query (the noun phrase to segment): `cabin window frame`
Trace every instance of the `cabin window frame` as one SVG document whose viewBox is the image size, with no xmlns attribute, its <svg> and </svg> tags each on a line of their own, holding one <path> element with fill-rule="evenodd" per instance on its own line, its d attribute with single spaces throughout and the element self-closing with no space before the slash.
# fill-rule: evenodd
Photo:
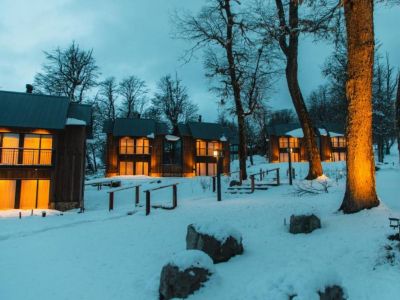
<svg viewBox="0 0 400 300">
<path fill-rule="evenodd" d="M 214 140 L 210 141 L 206 140 L 196 139 L 196 156 L 203 157 L 214 157 L 214 151 L 217 150 L 219 151 L 223 149 L 223 146 L 221 141 L 216 141 Z M 202 147 L 200 146 L 205 145 L 205 147 Z M 211 145 L 212 147 L 209 146 Z"/>
<path fill-rule="evenodd" d="M 150 139 L 145 137 L 123 137 L 119 139 L 118 143 L 118 147 L 119 155 L 151 155 L 151 152 Z M 123 145 L 124 140 L 125 140 L 125 144 Z M 132 142 L 133 143 L 128 143 L 128 141 Z M 141 141 L 141 143 L 138 142 Z"/>
</svg>

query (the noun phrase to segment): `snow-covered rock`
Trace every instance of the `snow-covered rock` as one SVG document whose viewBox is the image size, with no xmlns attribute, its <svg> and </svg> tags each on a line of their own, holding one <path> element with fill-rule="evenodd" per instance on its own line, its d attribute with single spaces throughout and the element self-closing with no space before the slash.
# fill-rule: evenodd
<svg viewBox="0 0 400 300">
<path fill-rule="evenodd" d="M 320 300 L 342 300 L 346 299 L 345 296 L 343 289 L 339 286 L 337 285 L 333 285 L 335 286 L 327 286 L 323 292 L 318 292 L 319 296 L 320 296 Z"/>
<path fill-rule="evenodd" d="M 310 233 L 316 229 L 321 228 L 321 223 L 319 218 L 313 214 L 309 215 L 297 215 L 299 216 L 292 215 L 290 219 L 290 227 L 289 232 L 293 234 L 304 233 Z"/>
<path fill-rule="evenodd" d="M 197 290 L 201 288 L 208 279 L 215 271 L 213 263 L 210 257 L 204 252 L 196 250 L 186 250 L 188 251 L 181 252 L 173 256 L 171 260 L 163 267 L 160 278 L 159 297 L 162 300 L 166 300 L 174 298 L 185 298 Z"/>
<path fill-rule="evenodd" d="M 217 223 L 204 223 L 200 224 L 190 224 L 187 229 L 186 244 L 187 249 L 197 249 L 205 252 L 213 259 L 214 263 L 224 262 L 229 260 L 232 257 L 243 253 L 242 235 L 237 230 L 230 226 Z"/>
</svg>

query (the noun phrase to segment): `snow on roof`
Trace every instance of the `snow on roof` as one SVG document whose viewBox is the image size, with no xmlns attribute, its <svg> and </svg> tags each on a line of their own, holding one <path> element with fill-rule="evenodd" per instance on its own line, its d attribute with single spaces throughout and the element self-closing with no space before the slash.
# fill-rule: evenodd
<svg viewBox="0 0 400 300">
<path fill-rule="evenodd" d="M 198 250 L 186 250 L 173 255 L 168 264 L 178 267 L 180 271 L 184 271 L 192 267 L 197 267 L 207 269 L 211 273 L 215 273 L 215 268 L 212 260 L 205 252 Z"/>
<path fill-rule="evenodd" d="M 155 135 L 153 131 L 152 134 L 151 132 L 148 136 L 147 134 L 147 138 L 152 139 L 156 138 L 155 137 Z"/>
<path fill-rule="evenodd" d="M 285 133 L 285 135 L 298 138 L 303 138 L 304 136 L 302 128 L 299 128 L 292 130 Z M 328 135 L 326 129 L 322 128 L 318 128 L 319 134 L 323 136 L 327 136 Z M 343 136 L 345 135 L 341 134 L 335 132 L 329 131 L 329 132 L 330 137 L 334 137 Z"/>
<path fill-rule="evenodd" d="M 86 126 L 86 122 L 85 121 L 73 118 L 67 118 L 66 123 L 66 125 L 84 126 Z"/>
<path fill-rule="evenodd" d="M 227 140 L 228 139 L 224 136 L 226 135 L 222 135 L 220 139 L 221 142 L 226 142 Z"/>
<path fill-rule="evenodd" d="M 165 138 L 166 140 L 171 141 L 176 141 L 180 140 L 180 137 L 172 135 L 166 135 Z"/>
<path fill-rule="evenodd" d="M 295 129 L 285 133 L 285 135 L 298 138 L 302 138 L 304 136 L 302 128 L 297 128 L 299 129 Z"/>
<path fill-rule="evenodd" d="M 334 132 L 330 132 L 330 136 L 333 137 L 340 137 L 345 135 L 338 133 Z"/>
<path fill-rule="evenodd" d="M 203 222 L 201 223 L 193 224 L 194 227 L 197 232 L 211 236 L 215 238 L 221 242 L 222 243 L 224 243 L 228 237 L 232 236 L 234 238 L 238 241 L 242 241 L 242 237 L 241 233 L 234 228 L 227 224 L 223 224 L 215 222 Z"/>
</svg>

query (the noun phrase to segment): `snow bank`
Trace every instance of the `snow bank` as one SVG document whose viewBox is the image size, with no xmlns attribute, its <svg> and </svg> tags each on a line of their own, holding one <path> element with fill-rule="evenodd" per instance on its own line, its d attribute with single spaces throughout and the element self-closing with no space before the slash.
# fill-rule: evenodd
<svg viewBox="0 0 400 300">
<path fill-rule="evenodd" d="M 227 224 L 223 224 L 219 223 L 216 221 L 212 222 L 209 222 L 193 224 L 194 227 L 196 231 L 202 234 L 204 234 L 215 237 L 216 239 L 222 243 L 224 243 L 229 236 L 231 236 L 237 240 L 237 241 L 241 241 L 242 237 L 241 233 L 234 228 Z"/>
<path fill-rule="evenodd" d="M 215 268 L 212 260 L 205 252 L 198 250 L 185 250 L 185 251 L 175 254 L 167 264 L 178 267 L 180 271 L 184 271 L 192 267 L 196 267 L 206 269 L 211 273 L 215 273 Z"/>
</svg>

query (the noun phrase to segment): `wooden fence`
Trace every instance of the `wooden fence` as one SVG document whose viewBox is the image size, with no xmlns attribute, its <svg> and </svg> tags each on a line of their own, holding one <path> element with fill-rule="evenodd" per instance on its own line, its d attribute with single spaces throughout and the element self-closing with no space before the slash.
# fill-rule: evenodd
<svg viewBox="0 0 400 300">
<path fill-rule="evenodd" d="M 156 208 L 168 209 L 171 210 L 176 208 L 177 206 L 177 187 L 178 183 L 173 183 L 175 184 L 171 184 L 157 187 L 143 191 L 146 195 L 146 216 L 150 214 L 151 207 Z M 172 187 L 172 206 L 168 207 L 160 205 L 155 205 L 151 206 L 151 192 L 157 190 L 163 189 L 168 187 Z"/>
</svg>

